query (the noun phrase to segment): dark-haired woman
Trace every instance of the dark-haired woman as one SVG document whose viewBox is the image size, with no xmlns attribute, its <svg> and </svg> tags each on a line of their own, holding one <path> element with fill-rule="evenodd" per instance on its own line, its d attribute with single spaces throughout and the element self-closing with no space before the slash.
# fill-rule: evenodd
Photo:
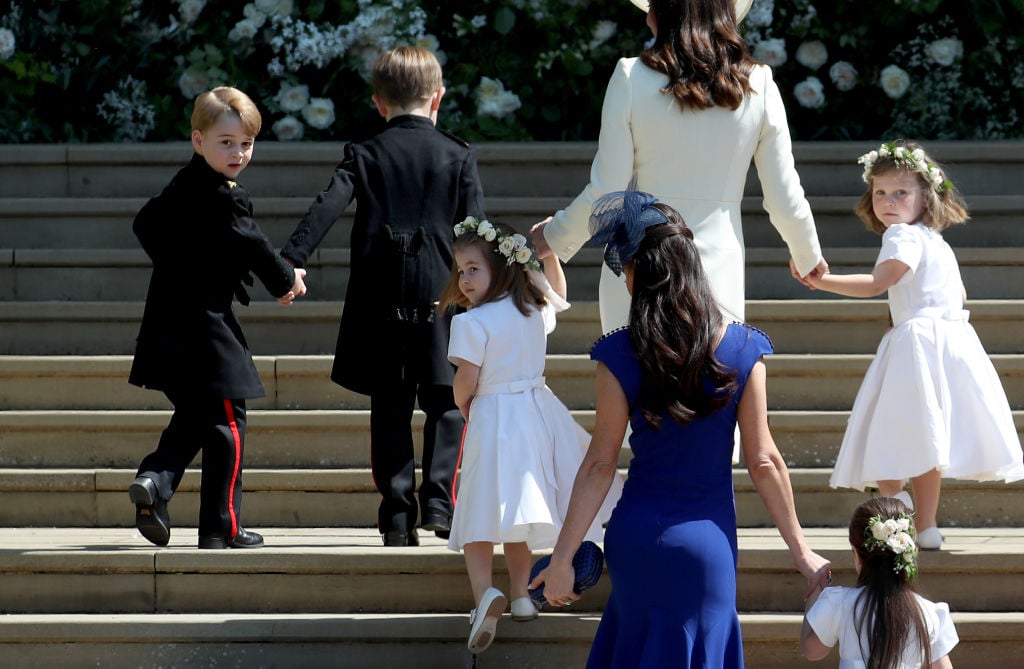
<svg viewBox="0 0 1024 669">
<path fill-rule="evenodd" d="M 740 212 L 746 176 L 753 160 L 762 187 L 764 208 L 789 249 L 791 273 L 797 278 L 825 270 L 813 217 L 794 164 L 785 108 L 769 67 L 754 61 L 736 25 L 753 0 L 710 0 L 649 0 L 631 0 L 647 12 L 647 23 L 655 36 L 654 43 L 637 58 L 620 59 L 610 80 L 604 101 L 598 147 L 591 170 L 590 184 L 568 207 L 532 229 L 533 242 L 541 258 L 549 251 L 568 261 L 589 239 L 587 223 L 593 203 L 605 193 L 623 190 L 635 176 L 638 190 L 649 192 L 678 211 L 692 230 L 715 296 L 727 320 L 744 320 L 744 248 Z M 601 276 L 600 303 L 603 332 L 625 325 L 630 301 L 622 279 L 604 269 Z"/>
<path fill-rule="evenodd" d="M 545 595 L 551 605 L 564 605 L 580 598 L 573 591 L 573 557 L 612 483 L 627 424 L 633 429 L 629 441 L 633 454 L 625 487 L 607 527 L 604 546 L 612 588 L 590 655 L 587 668 L 743 668 L 743 651 L 736 603 L 737 527 L 731 463 L 734 429 L 739 425 L 746 465 L 760 498 L 790 550 L 795 566 L 808 580 L 808 593 L 829 581 L 829 562 L 809 549 L 797 517 L 787 468 L 768 430 L 764 355 L 772 353 L 772 344 L 762 332 L 740 323 L 726 324 L 707 281 L 692 233 L 675 210 L 645 193 L 628 191 L 606 195 L 596 203 L 591 225 L 596 241 L 606 244 L 605 263 L 613 273 L 623 275 L 632 297 L 628 326 L 605 335 L 592 347 L 591 358 L 597 361 L 597 413 L 591 444 L 574 483 L 569 509 L 548 567 L 530 586 L 546 582 Z"/>
</svg>

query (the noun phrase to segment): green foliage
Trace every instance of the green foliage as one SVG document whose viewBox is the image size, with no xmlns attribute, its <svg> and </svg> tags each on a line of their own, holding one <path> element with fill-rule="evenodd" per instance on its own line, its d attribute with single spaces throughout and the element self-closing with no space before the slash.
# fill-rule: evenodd
<svg viewBox="0 0 1024 669">
<path fill-rule="evenodd" d="M 650 36 L 641 13 L 625 0 L 478 0 L 474 2 L 395 0 L 258 0 L 248 3 L 219 0 L 5 0 L 0 6 L 0 142 L 165 141 L 187 138 L 192 98 L 215 85 L 233 85 L 249 93 L 265 114 L 261 138 L 342 140 L 374 132 L 382 123 L 369 101 L 368 65 L 380 49 L 414 42 L 435 50 L 443 64 L 447 89 L 438 124 L 470 141 L 595 140 L 605 88 L 617 58 L 637 55 Z M 1024 0 L 902 0 L 892 3 L 814 3 L 809 0 L 756 0 L 742 28 L 753 50 L 773 66 L 796 139 L 863 139 L 904 135 L 926 140 L 1024 137 L 1017 110 L 1024 107 Z M 847 67 L 857 71 L 844 81 L 830 73 Z"/>
</svg>

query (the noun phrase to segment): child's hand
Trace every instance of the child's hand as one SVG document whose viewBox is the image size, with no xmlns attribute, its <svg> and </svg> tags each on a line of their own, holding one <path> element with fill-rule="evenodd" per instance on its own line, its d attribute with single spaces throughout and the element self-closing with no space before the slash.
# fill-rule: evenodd
<svg viewBox="0 0 1024 669">
<path fill-rule="evenodd" d="M 276 300 L 281 304 L 287 306 L 292 304 L 296 297 L 305 295 L 307 291 L 303 278 L 306 274 L 306 270 L 301 268 L 294 269 L 294 278 L 293 285 L 290 291 Z"/>
<path fill-rule="evenodd" d="M 545 219 L 535 224 L 530 230 L 531 238 L 537 257 L 542 260 L 546 259 L 552 255 L 553 253 L 543 234 L 543 230 L 552 219 L 550 216 Z"/>
</svg>

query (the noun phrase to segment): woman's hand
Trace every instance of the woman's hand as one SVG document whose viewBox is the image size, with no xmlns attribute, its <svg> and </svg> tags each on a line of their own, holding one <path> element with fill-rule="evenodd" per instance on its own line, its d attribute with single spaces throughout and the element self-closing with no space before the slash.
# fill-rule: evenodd
<svg viewBox="0 0 1024 669">
<path fill-rule="evenodd" d="M 545 587 L 544 594 L 549 604 L 553 606 L 567 606 L 581 597 L 573 592 L 573 586 L 575 575 L 571 562 L 565 563 L 556 563 L 553 559 L 551 563 L 546 569 L 541 571 L 529 585 L 529 589 L 535 589 L 543 583 Z"/>
<path fill-rule="evenodd" d="M 797 281 L 815 291 L 816 287 L 809 279 L 816 279 L 829 272 L 829 266 L 824 257 L 811 272 L 805 276 L 800 275 L 792 257 L 789 262 L 791 274 Z"/>
<path fill-rule="evenodd" d="M 795 559 L 795 566 L 807 580 L 807 588 L 804 594 L 805 600 L 813 594 L 818 588 L 823 589 L 832 583 L 830 561 L 809 550 Z"/>
</svg>

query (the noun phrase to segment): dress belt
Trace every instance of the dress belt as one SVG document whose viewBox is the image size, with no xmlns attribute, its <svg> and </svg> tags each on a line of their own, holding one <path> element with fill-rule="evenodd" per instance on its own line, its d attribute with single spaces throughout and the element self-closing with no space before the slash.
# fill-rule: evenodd
<svg viewBox="0 0 1024 669">
<path fill-rule="evenodd" d="M 546 380 L 544 376 L 540 376 L 532 379 L 526 379 L 503 383 L 498 383 L 478 385 L 474 395 L 503 394 L 512 394 L 526 392 L 533 389 L 544 387 Z"/>
<path fill-rule="evenodd" d="M 951 309 L 940 307 L 924 307 L 914 312 L 908 316 L 907 320 L 915 318 L 927 318 L 943 320 L 968 322 L 970 313 L 969 310 L 961 309 Z"/>
</svg>

